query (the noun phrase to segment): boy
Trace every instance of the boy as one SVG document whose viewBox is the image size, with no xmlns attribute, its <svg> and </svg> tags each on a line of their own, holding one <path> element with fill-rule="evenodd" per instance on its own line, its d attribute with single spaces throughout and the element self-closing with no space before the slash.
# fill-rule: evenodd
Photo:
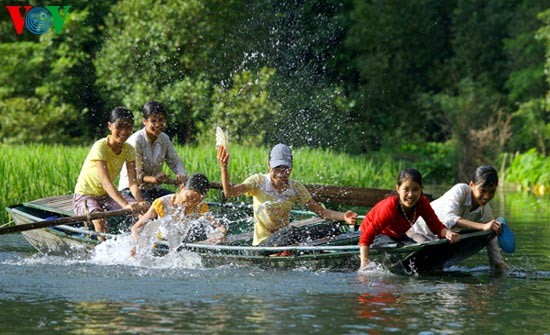
<svg viewBox="0 0 550 335">
<path fill-rule="evenodd" d="M 218 146 L 218 160 L 221 171 L 221 179 L 224 193 L 226 197 L 233 197 L 245 194 L 253 197 L 253 204 L 255 221 L 253 243 L 254 247 L 259 245 L 272 234 L 290 223 L 290 212 L 295 202 L 306 206 L 322 218 L 329 220 L 344 221 L 350 224 L 355 224 L 358 215 L 350 210 L 344 213 L 323 208 L 318 202 L 314 200 L 303 184 L 289 178 L 293 167 L 293 160 L 291 148 L 283 144 L 277 144 L 271 151 L 268 162 L 269 174 L 254 174 L 240 184 L 232 185 L 229 178 L 228 167 L 230 156 L 225 146 Z"/>
</svg>

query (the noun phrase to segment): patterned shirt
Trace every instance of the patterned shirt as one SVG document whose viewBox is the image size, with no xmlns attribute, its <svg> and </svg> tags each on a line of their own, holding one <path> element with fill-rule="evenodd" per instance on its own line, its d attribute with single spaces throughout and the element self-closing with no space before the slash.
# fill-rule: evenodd
<svg viewBox="0 0 550 335">
<path fill-rule="evenodd" d="M 177 175 L 186 175 L 187 173 L 181 160 L 167 134 L 161 133 L 156 140 L 152 144 L 146 133 L 145 127 L 133 133 L 126 141 L 136 149 L 136 164 L 137 178 L 140 182 L 144 176 L 155 176 L 163 172 L 163 163 L 166 162 L 169 168 Z M 119 191 L 129 187 L 128 176 L 125 169 L 123 169 L 118 187 Z M 152 184 L 148 183 L 140 184 L 140 189 L 148 190 L 161 187 L 161 185 Z"/>
<path fill-rule="evenodd" d="M 253 198 L 254 215 L 255 219 L 253 245 L 257 245 L 279 229 L 288 225 L 290 220 L 290 211 L 295 203 L 305 205 L 313 198 L 304 185 L 297 181 L 290 180 L 288 188 L 284 192 L 280 193 L 275 190 L 271 182 L 270 174 L 255 174 L 246 179 L 243 183 L 247 186 L 247 195 L 252 196 Z"/>
</svg>

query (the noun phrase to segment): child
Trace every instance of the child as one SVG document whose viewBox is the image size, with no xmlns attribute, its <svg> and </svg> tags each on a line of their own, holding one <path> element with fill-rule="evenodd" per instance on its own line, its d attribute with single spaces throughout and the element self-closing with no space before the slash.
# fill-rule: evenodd
<svg viewBox="0 0 550 335">
<path fill-rule="evenodd" d="M 469 184 L 461 183 L 455 185 L 439 198 L 431 202 L 431 206 L 434 210 L 441 221 L 450 229 L 456 229 L 491 230 L 500 234 L 501 227 L 500 223 L 495 220 L 489 202 L 494 197 L 498 183 L 498 175 L 496 170 L 490 166 L 479 166 Z M 487 248 L 491 269 L 501 273 L 506 272 L 507 268 L 502 256 L 498 247 L 497 238 L 495 238 L 488 244 Z M 426 223 L 419 219 L 408 234 L 418 239 L 431 240 L 435 238 L 426 228 Z"/>
<path fill-rule="evenodd" d="M 162 104 L 156 101 L 149 101 L 143 107 L 143 123 L 144 127 L 131 135 L 127 142 L 136 149 L 136 164 L 140 189 L 145 200 L 151 202 L 155 199 L 162 196 L 174 193 L 169 190 L 162 188 L 161 184 L 166 183 L 170 180 L 167 175 L 163 173 L 163 163 L 165 162 L 175 174 L 175 184 L 180 185 L 185 182 L 186 171 L 181 160 L 167 134 L 163 132 L 167 119 L 166 112 Z M 119 183 L 119 190 L 128 195 L 130 194 L 128 176 L 123 169 Z"/>
<path fill-rule="evenodd" d="M 156 199 L 148 210 L 131 228 L 133 238 L 137 243 L 140 233 L 148 222 L 158 217 L 172 216 L 175 221 L 182 218 L 191 219 L 197 219 L 200 217 L 206 216 L 215 228 L 225 236 L 226 232 L 225 227 L 218 225 L 214 220 L 214 218 L 209 216 L 209 205 L 202 201 L 207 192 L 209 187 L 209 182 L 206 176 L 198 173 L 190 176 L 186 183 L 177 194 L 166 195 Z M 190 236 L 187 242 L 195 242 L 197 236 L 207 235 L 204 231 L 196 232 L 196 236 Z M 135 249 L 132 249 L 132 255 L 135 255 Z M 213 243 L 218 241 L 209 241 Z"/>
<path fill-rule="evenodd" d="M 360 226 L 361 233 L 359 242 L 360 250 L 360 270 L 366 267 L 370 261 L 369 258 L 369 247 L 373 242 L 380 243 L 390 241 L 394 242 L 407 241 L 411 241 L 406 233 L 420 216 L 424 218 L 430 230 L 442 238 L 445 238 L 452 243 L 457 242 L 460 236 L 446 228 L 439 220 L 430 205 L 429 201 L 422 193 L 423 187 L 421 174 L 416 169 L 405 169 L 400 172 L 398 176 L 396 188 L 397 194 L 391 195 L 377 203 L 367 214 Z"/>
<path fill-rule="evenodd" d="M 133 213 L 147 210 L 149 204 L 143 200 L 136 180 L 135 159 L 135 149 L 126 142 L 132 131 L 134 120 L 132 112 L 124 107 L 117 107 L 112 110 L 108 124 L 110 135 L 95 142 L 84 162 L 75 188 L 73 199 L 73 208 L 76 215 L 87 215 L 87 213 L 99 212 L 124 208 L 132 209 Z M 118 176 L 124 163 L 126 163 L 126 169 L 129 180 L 129 188 L 136 201 L 119 193 L 113 183 Z M 92 220 L 96 232 L 108 232 L 107 221 L 103 219 Z M 101 236 L 97 236 L 100 241 L 105 239 Z"/>
<path fill-rule="evenodd" d="M 306 205 L 314 212 L 324 219 L 344 221 L 351 225 L 356 223 L 357 214 L 351 211 L 344 213 L 323 208 L 318 202 L 314 200 L 308 190 L 300 182 L 289 179 L 293 165 L 292 150 L 284 144 L 277 144 L 271 151 L 268 161 L 269 174 L 254 174 L 240 184 L 232 185 L 229 180 L 228 165 L 230 156 L 224 145 L 218 146 L 218 160 L 220 165 L 222 186 L 226 197 L 232 197 L 246 194 L 253 197 L 254 216 L 255 218 L 253 244 L 255 246 L 259 245 L 273 233 L 289 224 L 291 207 L 296 203 Z"/>
</svg>

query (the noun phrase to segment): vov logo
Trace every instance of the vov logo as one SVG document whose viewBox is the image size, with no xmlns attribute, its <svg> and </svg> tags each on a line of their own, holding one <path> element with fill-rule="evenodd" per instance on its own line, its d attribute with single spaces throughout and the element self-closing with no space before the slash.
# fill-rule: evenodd
<svg viewBox="0 0 550 335">
<path fill-rule="evenodd" d="M 34 34 L 43 34 L 47 32 L 53 24 L 54 30 L 56 34 L 61 34 L 63 25 L 71 7 L 70 5 L 64 6 L 62 8 L 63 15 L 61 15 L 60 10 L 61 6 L 33 7 L 29 5 L 25 6 L 9 5 L 11 6 L 5 6 L 8 11 L 17 34 L 22 34 L 24 27 L 30 32 Z M 24 7 L 24 14 L 20 11 Z"/>
</svg>

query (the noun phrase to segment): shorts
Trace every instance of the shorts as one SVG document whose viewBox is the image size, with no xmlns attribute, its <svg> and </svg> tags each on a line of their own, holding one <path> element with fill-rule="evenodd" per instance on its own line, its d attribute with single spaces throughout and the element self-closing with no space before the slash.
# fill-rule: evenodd
<svg viewBox="0 0 550 335">
<path fill-rule="evenodd" d="M 77 194 L 73 194 L 73 210 L 76 215 L 82 215 L 82 216 L 96 212 L 101 212 L 114 210 L 121 209 L 120 205 L 108 195 L 98 196 L 93 196 Z M 136 200 L 123 194 L 123 198 L 129 203 L 133 203 L 137 201 Z M 88 211 L 85 210 L 87 206 Z"/>
</svg>

